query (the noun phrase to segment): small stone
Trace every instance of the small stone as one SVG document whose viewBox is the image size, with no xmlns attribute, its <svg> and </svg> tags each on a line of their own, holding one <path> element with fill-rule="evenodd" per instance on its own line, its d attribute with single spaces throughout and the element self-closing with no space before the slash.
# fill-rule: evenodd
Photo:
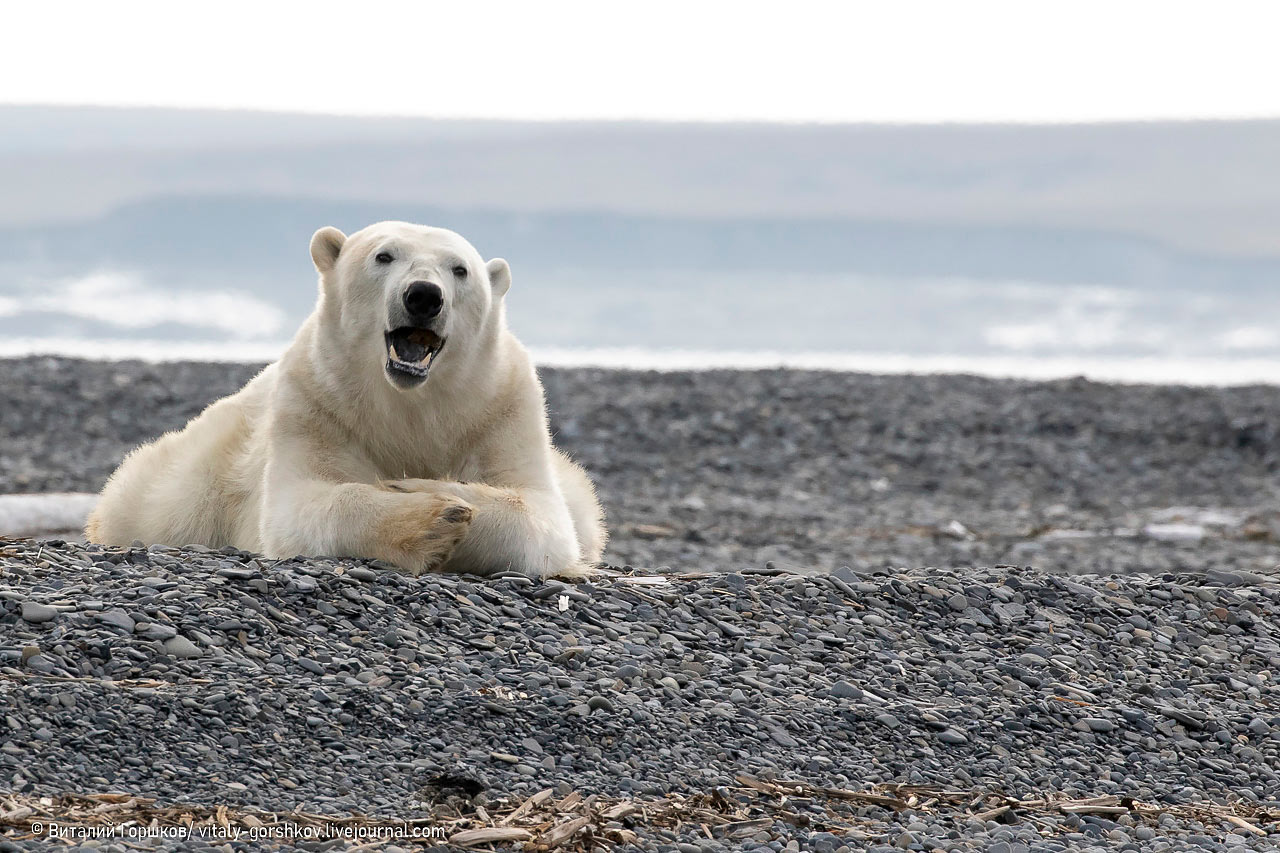
<svg viewBox="0 0 1280 853">
<path fill-rule="evenodd" d="M 953 611 L 962 612 L 969 608 L 970 604 L 969 599 L 962 593 L 957 593 L 948 598 L 948 605 Z"/>
<path fill-rule="evenodd" d="M 774 741 L 785 748 L 790 749 L 797 747 L 800 744 L 786 732 L 778 728 L 770 729 L 770 735 Z"/>
<path fill-rule="evenodd" d="M 21 609 L 21 615 L 24 620 L 31 623 L 43 623 L 53 620 L 59 612 L 53 607 L 36 602 L 30 601 L 22 602 Z"/>
<path fill-rule="evenodd" d="M 141 635 L 148 639 L 159 640 L 167 640 L 176 636 L 177 630 L 171 626 L 158 623 L 149 623 Z"/>
<path fill-rule="evenodd" d="M 36 654 L 29 657 L 25 660 L 25 665 L 30 669 L 36 672 L 47 674 L 53 672 L 56 668 L 53 661 L 43 654 Z"/>
<path fill-rule="evenodd" d="M 964 734 L 953 728 L 949 728 L 939 732 L 938 737 L 942 742 L 951 745 L 958 745 L 968 743 L 968 737 Z"/>
<path fill-rule="evenodd" d="M 1157 710 L 1163 715 L 1170 718 L 1181 724 L 1187 728 L 1198 730 L 1204 728 L 1204 721 L 1198 718 L 1187 711 L 1170 706 L 1159 706 Z"/>
<path fill-rule="evenodd" d="M 1025 619 L 1027 612 L 1025 605 L 1014 603 L 997 603 L 991 607 L 992 612 L 1001 623 L 1009 624 L 1015 622 Z"/>
<path fill-rule="evenodd" d="M 899 728 L 902 725 L 899 719 L 894 715 L 887 713 L 881 713 L 875 717 L 876 721 L 888 728 L 893 729 Z"/>
<path fill-rule="evenodd" d="M 231 567 L 225 567 L 217 570 L 216 574 L 222 577 L 235 580 L 247 580 L 253 577 L 257 574 L 255 570 L 245 567 L 233 566 Z"/>
<path fill-rule="evenodd" d="M 862 690 L 846 681 L 841 680 L 834 683 L 830 689 L 829 693 L 833 698 L 842 699 L 858 699 L 862 698 L 863 694 Z"/>
<path fill-rule="evenodd" d="M 95 618 L 100 622 L 117 628 L 130 634 L 134 633 L 135 627 L 135 621 L 122 610 L 118 608 L 113 608 L 96 614 Z"/>
<path fill-rule="evenodd" d="M 179 636 L 174 636 L 164 642 L 165 652 L 175 657 L 185 659 L 199 657 L 202 651 L 190 640 L 185 637 Z"/>
<path fill-rule="evenodd" d="M 300 656 L 296 660 L 297 664 L 302 668 L 316 675 L 323 675 L 325 671 L 323 667 L 317 662 L 309 658 Z"/>
</svg>

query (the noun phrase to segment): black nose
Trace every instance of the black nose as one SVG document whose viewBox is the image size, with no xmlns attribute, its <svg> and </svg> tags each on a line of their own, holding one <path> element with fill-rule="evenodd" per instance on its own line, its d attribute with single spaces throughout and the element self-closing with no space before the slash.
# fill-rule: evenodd
<svg viewBox="0 0 1280 853">
<path fill-rule="evenodd" d="M 415 281 L 410 284 L 403 296 L 403 304 L 414 321 L 426 321 L 432 319 L 440 313 L 443 305 L 443 292 L 438 285 L 424 281 Z"/>
</svg>

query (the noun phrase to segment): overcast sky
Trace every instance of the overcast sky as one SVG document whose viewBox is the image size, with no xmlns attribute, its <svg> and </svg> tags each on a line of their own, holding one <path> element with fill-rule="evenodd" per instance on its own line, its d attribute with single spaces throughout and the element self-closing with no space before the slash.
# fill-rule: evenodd
<svg viewBox="0 0 1280 853">
<path fill-rule="evenodd" d="M 635 2 L 447 2 L 284 2 L 221 0 L 215 3 L 93 1 L 7 3 L 0 38 L 0 102 L 242 108 L 340 113 L 543 119 L 616 118 L 849 122 L 1043 121 L 1280 116 L 1280 2 L 1154 0 L 978 0 L 839 2 Z"/>
</svg>

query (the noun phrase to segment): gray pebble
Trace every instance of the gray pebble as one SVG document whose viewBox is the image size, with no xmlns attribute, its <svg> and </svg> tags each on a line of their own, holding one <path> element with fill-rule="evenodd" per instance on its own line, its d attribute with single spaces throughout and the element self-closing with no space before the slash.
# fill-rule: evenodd
<svg viewBox="0 0 1280 853">
<path fill-rule="evenodd" d="M 863 694 L 860 689 L 846 681 L 841 680 L 834 683 L 830 689 L 830 694 L 833 698 L 842 699 L 857 699 L 861 698 Z"/>
<path fill-rule="evenodd" d="M 122 609 L 116 608 L 112 608 L 96 614 L 95 618 L 102 623 L 115 627 L 127 633 L 133 633 L 135 629 L 135 621 L 125 613 Z"/>
<path fill-rule="evenodd" d="M 54 608 L 37 602 L 30 601 L 22 602 L 21 611 L 21 615 L 24 620 L 31 623 L 43 623 L 53 620 L 56 616 L 58 611 Z"/>
<path fill-rule="evenodd" d="M 195 644 L 185 637 L 179 636 L 174 636 L 164 642 L 164 646 L 167 653 L 177 658 L 194 658 L 201 656 L 201 650 Z"/>
</svg>

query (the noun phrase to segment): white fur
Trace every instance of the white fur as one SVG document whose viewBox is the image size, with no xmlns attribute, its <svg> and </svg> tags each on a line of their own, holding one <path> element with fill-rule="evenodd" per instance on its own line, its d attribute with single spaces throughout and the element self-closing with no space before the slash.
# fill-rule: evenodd
<svg viewBox="0 0 1280 853">
<path fill-rule="evenodd" d="M 468 242 L 449 230 L 385 221 L 346 237 L 335 228 L 320 229 L 310 247 L 320 278 L 319 302 L 285 353 L 237 393 L 212 404 L 186 426 L 132 452 L 110 479 L 85 531 L 91 542 L 229 545 L 279 558 L 302 554 L 380 558 L 412 573 L 439 570 L 485 574 L 513 569 L 531 576 L 579 575 L 600 559 L 606 537 L 600 507 L 586 474 L 551 446 L 543 393 L 527 352 L 506 327 L 503 298 L 511 282 L 508 264 L 499 258 L 486 263 Z M 396 326 L 396 313 L 408 282 L 423 279 L 441 285 L 445 304 L 436 324 L 447 340 L 423 384 L 403 391 L 387 377 L 384 332 Z M 382 250 L 395 254 L 390 265 L 374 260 Z M 460 280 L 451 270 L 461 263 L 469 272 Z"/>
</svg>

